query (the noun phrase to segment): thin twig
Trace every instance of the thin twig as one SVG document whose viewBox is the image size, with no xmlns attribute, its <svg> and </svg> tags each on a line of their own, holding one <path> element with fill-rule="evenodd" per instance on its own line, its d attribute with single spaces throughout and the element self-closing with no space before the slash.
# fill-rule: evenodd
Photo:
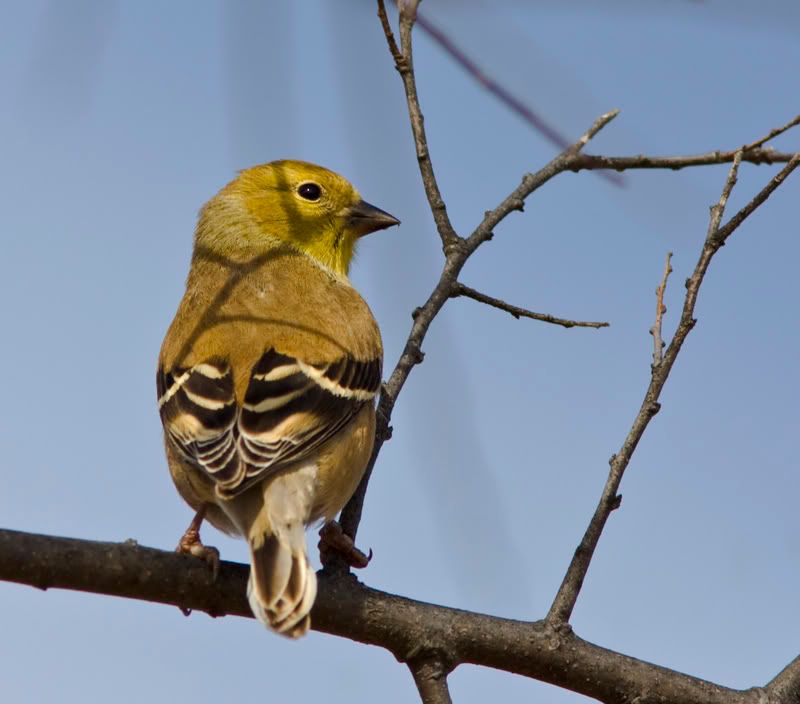
<svg viewBox="0 0 800 704">
<path fill-rule="evenodd" d="M 467 260 L 481 245 L 492 237 L 492 228 L 513 211 L 522 210 L 525 198 L 553 177 L 565 169 L 571 157 L 578 154 L 593 136 L 617 115 L 619 111 L 613 111 L 598 118 L 581 138 L 539 171 L 525 176 L 520 185 L 492 211 L 487 211 L 484 219 L 466 240 L 457 235 L 450 222 L 430 164 L 416 88 L 411 53 L 411 34 L 418 2 L 404 2 L 400 14 L 401 45 L 398 49 L 386 12 L 384 0 L 377 0 L 379 17 L 390 50 L 402 79 L 406 92 L 409 116 L 416 145 L 423 185 L 445 250 L 445 261 L 440 278 L 426 302 L 414 311 L 412 327 L 401 355 L 388 381 L 383 385 L 378 404 L 375 440 L 371 457 L 359 486 L 341 514 L 340 523 L 345 533 L 355 540 L 360 522 L 367 488 L 374 466 L 383 444 L 391 435 L 391 415 L 397 399 L 411 371 L 424 357 L 421 347 L 431 323 L 449 299 L 463 267 Z M 326 565 L 326 569 L 335 571 L 344 567 L 343 563 L 332 561 Z"/>
<path fill-rule="evenodd" d="M 772 130 L 762 138 L 742 147 L 742 152 L 749 152 L 760 147 L 769 141 L 782 134 L 800 123 L 800 113 L 784 125 L 778 128 Z"/>
<path fill-rule="evenodd" d="M 662 169 L 679 170 L 684 168 L 731 163 L 739 149 L 725 151 L 715 151 L 697 155 L 675 156 L 651 156 L 645 155 L 623 156 L 609 156 L 586 154 L 573 157 L 567 169 L 576 172 L 585 170 L 610 169 L 621 171 L 639 169 Z M 776 152 L 769 148 L 749 148 L 742 156 L 742 162 L 760 165 L 765 164 L 786 163 L 794 157 L 797 152 Z"/>
<path fill-rule="evenodd" d="M 567 149 L 565 153 L 572 155 L 582 151 L 586 144 L 592 139 L 610 122 L 619 115 L 619 109 L 615 109 L 604 114 L 597 118 L 590 128 L 582 135 L 578 142 Z"/>
<path fill-rule="evenodd" d="M 738 173 L 742 157 L 742 150 L 739 150 L 736 154 L 732 164 L 730 170 L 720 197 L 717 203 L 712 206 L 710 210 L 710 218 L 706 241 L 712 241 L 717 235 L 721 221 L 731 193 L 738 180 Z"/>
<path fill-rule="evenodd" d="M 653 367 L 659 366 L 662 358 L 663 350 L 665 344 L 662 337 L 662 326 L 663 316 L 667 310 L 663 302 L 668 278 L 672 271 L 671 262 L 672 252 L 669 252 L 666 257 L 666 261 L 662 279 L 656 290 L 656 312 L 654 326 L 650 329 L 650 333 L 653 337 L 654 348 L 653 357 Z"/>
<path fill-rule="evenodd" d="M 454 246 L 446 250 L 445 263 L 439 280 L 426 302 L 414 311 L 412 328 L 402 353 L 388 381 L 383 385 L 378 404 L 376 436 L 372 454 L 363 478 L 351 499 L 342 511 L 340 523 L 344 531 L 355 540 L 361 518 L 367 487 L 378 455 L 384 442 L 391 436 L 390 420 L 395 403 L 413 368 L 423 360 L 422 345 L 431 324 L 445 303 L 450 299 L 464 265 L 470 256 L 484 243 L 491 239 L 493 228 L 512 212 L 522 210 L 526 198 L 556 175 L 564 171 L 571 158 L 580 152 L 587 142 L 617 115 L 618 111 L 614 110 L 599 117 L 579 140 L 537 172 L 524 176 L 519 186 L 494 209 L 486 212 L 484 219 L 466 239 L 459 238 Z M 335 563 L 330 563 L 330 570 L 337 569 Z M 338 568 L 344 567 L 340 562 Z"/>
<path fill-rule="evenodd" d="M 423 183 L 445 249 L 445 263 L 438 282 L 426 302 L 414 311 L 412 327 L 401 355 L 388 381 L 383 385 L 378 403 L 375 441 L 371 458 L 358 488 L 342 512 L 340 522 L 346 534 L 355 539 L 361 518 L 365 496 L 374 466 L 383 444 L 391 435 L 391 415 L 398 397 L 413 368 L 423 361 L 422 343 L 432 322 L 451 296 L 465 262 L 484 243 L 492 238 L 494 228 L 510 213 L 523 210 L 525 199 L 555 176 L 567 170 L 579 170 L 587 157 L 581 153 L 586 144 L 619 113 L 615 110 L 600 116 L 580 139 L 538 171 L 524 175 L 521 183 L 494 209 L 486 212 L 483 220 L 465 240 L 457 236 L 451 225 L 432 170 L 424 133 L 414 78 L 413 65 L 410 61 L 411 37 L 418 2 L 404 2 L 400 14 L 401 49 L 397 47 L 386 13 L 384 1 L 378 0 L 378 11 L 389 48 L 404 84 Z M 619 455 L 612 459 L 612 468 L 599 506 L 564 580 L 548 617 L 551 624 L 568 620 L 601 531 L 610 512 L 620 504 L 616 493 L 622 474 L 649 420 L 658 410 L 656 399 L 667 375 L 656 385 L 652 379 L 641 411 Z M 754 159 L 766 151 L 757 149 L 747 155 Z M 719 153 L 711 160 L 702 163 L 723 163 Z M 649 157 L 637 157 L 639 168 Z M 671 363 L 658 366 L 669 373 Z M 336 570 L 335 563 L 328 563 L 326 570 Z M 739 159 L 744 158 L 739 149 Z"/>
<path fill-rule="evenodd" d="M 800 163 L 800 154 L 796 155 L 757 195 L 721 228 L 720 224 L 728 198 L 735 184 L 743 153 L 740 149 L 736 154 L 718 202 L 712 207 L 708 232 L 699 258 L 693 273 L 687 281 L 685 299 L 678 327 L 660 363 L 651 368 L 651 379 L 639 411 L 619 452 L 611 458 L 609 474 L 599 501 L 581 542 L 574 555 L 546 618 L 546 622 L 555 627 L 568 623 L 600 537 L 609 516 L 620 504 L 621 498 L 617 493 L 623 475 L 638 444 L 650 421 L 660 409 L 659 397 L 685 340 L 697 322 L 693 316 L 696 302 L 703 279 L 713 257 L 732 233 L 785 179 Z"/>
<path fill-rule="evenodd" d="M 395 62 L 396 68 L 403 63 L 403 56 L 397 44 L 386 10 L 383 0 L 378 0 L 378 16 L 380 20 L 390 52 Z"/>
<path fill-rule="evenodd" d="M 449 691 L 447 680 L 448 671 L 436 656 L 415 658 L 407 663 L 413 677 L 423 704 L 453 704 Z"/>
<path fill-rule="evenodd" d="M 424 119 L 420 108 L 413 65 L 413 53 L 411 36 L 416 17 L 416 11 L 420 0 L 405 0 L 401 5 L 399 20 L 400 49 L 397 45 L 387 15 L 384 0 L 378 0 L 378 14 L 397 70 L 401 77 L 405 90 L 410 121 L 415 144 L 418 163 L 425 190 L 437 229 L 445 252 L 460 240 L 446 213 L 446 207 L 437 182 L 431 160 L 424 127 Z"/>
<path fill-rule="evenodd" d="M 600 116 L 584 134 L 577 141 L 539 170 L 533 173 L 526 174 L 519 186 L 494 209 L 486 212 L 483 220 L 466 240 L 467 246 L 473 250 L 482 243 L 489 240 L 493 235 L 493 229 L 506 217 L 513 211 L 523 211 L 525 199 L 555 176 L 569 169 L 574 159 L 579 157 L 581 151 L 590 140 L 619 114 L 619 110 L 615 109 Z"/>
<path fill-rule="evenodd" d="M 762 191 L 761 191 L 745 206 L 741 209 L 724 225 L 718 231 L 717 236 L 723 243 L 741 224 L 750 215 L 779 187 L 792 171 L 800 165 L 800 153 L 796 153 L 793 157 L 781 171 L 776 174 Z"/>
<path fill-rule="evenodd" d="M 561 326 L 567 328 L 577 327 L 592 328 L 601 328 L 610 326 L 608 322 L 595 322 L 571 320 L 556 317 L 549 314 L 537 313 L 508 303 L 502 300 L 484 294 L 457 281 L 451 292 L 451 298 L 463 296 L 507 312 L 517 319 L 523 317 Z"/>
</svg>

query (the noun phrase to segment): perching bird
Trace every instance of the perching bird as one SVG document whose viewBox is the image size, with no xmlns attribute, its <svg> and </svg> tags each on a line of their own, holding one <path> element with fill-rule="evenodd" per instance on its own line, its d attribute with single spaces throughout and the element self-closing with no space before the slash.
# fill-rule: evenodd
<svg viewBox="0 0 800 704">
<path fill-rule="evenodd" d="M 332 520 L 350 498 L 362 476 L 372 450 L 375 422 L 375 399 L 381 383 L 382 347 L 379 329 L 368 306 L 346 278 L 358 238 L 399 223 L 396 218 L 362 200 L 357 190 L 344 178 L 322 167 L 299 161 L 277 161 L 244 170 L 202 208 L 196 230 L 192 260 L 185 293 L 161 348 L 157 378 L 158 404 L 164 429 L 168 464 L 178 492 L 197 513 L 178 548 L 214 561 L 218 553 L 200 542 L 199 527 L 205 518 L 222 531 L 243 536 L 249 543 L 251 558 L 248 598 L 254 615 L 269 628 L 294 638 L 304 634 L 310 626 L 309 614 L 316 595 L 316 577 L 307 557 L 304 530 L 311 522 Z"/>
</svg>

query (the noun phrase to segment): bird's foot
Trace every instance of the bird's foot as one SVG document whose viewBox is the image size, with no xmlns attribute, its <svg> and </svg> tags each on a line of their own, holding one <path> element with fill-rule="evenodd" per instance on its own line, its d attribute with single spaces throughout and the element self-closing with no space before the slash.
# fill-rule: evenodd
<svg viewBox="0 0 800 704">
<path fill-rule="evenodd" d="M 346 535 L 337 521 L 330 521 L 323 526 L 319 533 L 320 539 L 319 543 L 320 559 L 324 567 L 338 555 L 341 556 L 348 565 L 354 568 L 365 568 L 372 559 L 373 554 L 371 548 L 368 555 L 356 547 L 351 537 Z"/>
<path fill-rule="evenodd" d="M 206 508 L 204 507 L 199 510 L 186 530 L 180 539 L 175 551 L 182 554 L 189 554 L 204 560 L 211 569 L 214 581 L 217 578 L 220 565 L 220 555 L 219 551 L 216 547 L 204 545 L 200 538 L 200 527 L 205 516 Z"/>
</svg>

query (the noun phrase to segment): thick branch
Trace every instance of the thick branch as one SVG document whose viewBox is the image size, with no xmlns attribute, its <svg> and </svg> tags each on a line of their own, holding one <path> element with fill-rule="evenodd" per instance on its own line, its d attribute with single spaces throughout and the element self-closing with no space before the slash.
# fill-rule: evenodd
<svg viewBox="0 0 800 704">
<path fill-rule="evenodd" d="M 765 687 L 771 694 L 776 702 L 796 702 L 800 701 L 800 656 L 798 656 Z"/>
<path fill-rule="evenodd" d="M 765 689 L 733 690 L 611 651 L 578 638 L 569 628 L 551 629 L 542 622 L 520 622 L 424 603 L 374 590 L 358 582 L 352 575 L 321 575 L 319 594 L 311 616 L 314 629 L 387 649 L 402 662 L 412 663 L 435 655 L 447 668 L 466 663 L 490 667 L 544 681 L 613 704 L 635 701 L 640 704 L 760 704 L 771 694 L 770 704 L 796 704 L 791 697 L 798 676 L 796 663 L 791 665 Z M 64 588 L 156 602 L 219 616 L 230 615 L 252 617 L 246 598 L 247 566 L 223 561 L 216 582 L 204 562 L 184 555 L 139 546 L 135 542 L 105 543 L 0 530 L 0 579 L 41 588 Z"/>
<path fill-rule="evenodd" d="M 700 256 L 693 273 L 686 283 L 686 294 L 679 324 L 674 336 L 662 359 L 651 367 L 651 379 L 639 411 L 619 452 L 611 458 L 609 474 L 596 510 L 574 555 L 547 616 L 547 622 L 557 626 L 569 621 L 596 547 L 609 515 L 619 505 L 621 498 L 617 494 L 622 477 L 638 444 L 650 421 L 660 409 L 659 397 L 685 340 L 695 325 L 694 309 L 702 282 L 713 257 L 733 232 L 785 179 L 800 163 L 800 154 L 796 155 L 758 194 L 722 227 L 720 225 L 729 196 L 736 182 L 743 153 L 741 149 L 735 157 L 718 202 L 712 207 L 708 231 Z"/>
<path fill-rule="evenodd" d="M 598 328 L 609 327 L 609 322 L 595 322 L 571 320 L 560 318 L 547 314 L 534 312 L 508 303 L 502 300 L 489 296 L 469 287 L 457 282 L 450 293 L 453 298 L 464 296 L 498 309 L 509 313 L 516 319 L 523 317 L 557 325 L 567 328 L 578 327 Z"/>
</svg>

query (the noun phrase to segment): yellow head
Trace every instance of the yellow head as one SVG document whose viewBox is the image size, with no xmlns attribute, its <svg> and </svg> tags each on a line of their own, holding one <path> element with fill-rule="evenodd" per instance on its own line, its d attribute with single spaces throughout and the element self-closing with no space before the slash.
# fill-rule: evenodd
<svg viewBox="0 0 800 704">
<path fill-rule="evenodd" d="M 238 177 L 221 190 L 203 209 L 197 232 L 197 246 L 209 248 L 221 255 L 238 259 L 246 253 L 259 253 L 281 243 L 288 244 L 312 257 L 323 265 L 340 274 L 346 275 L 353 255 L 356 240 L 363 235 L 398 224 L 396 218 L 362 200 L 357 190 L 343 177 L 322 167 L 302 161 L 281 160 L 242 170 Z"/>
</svg>

